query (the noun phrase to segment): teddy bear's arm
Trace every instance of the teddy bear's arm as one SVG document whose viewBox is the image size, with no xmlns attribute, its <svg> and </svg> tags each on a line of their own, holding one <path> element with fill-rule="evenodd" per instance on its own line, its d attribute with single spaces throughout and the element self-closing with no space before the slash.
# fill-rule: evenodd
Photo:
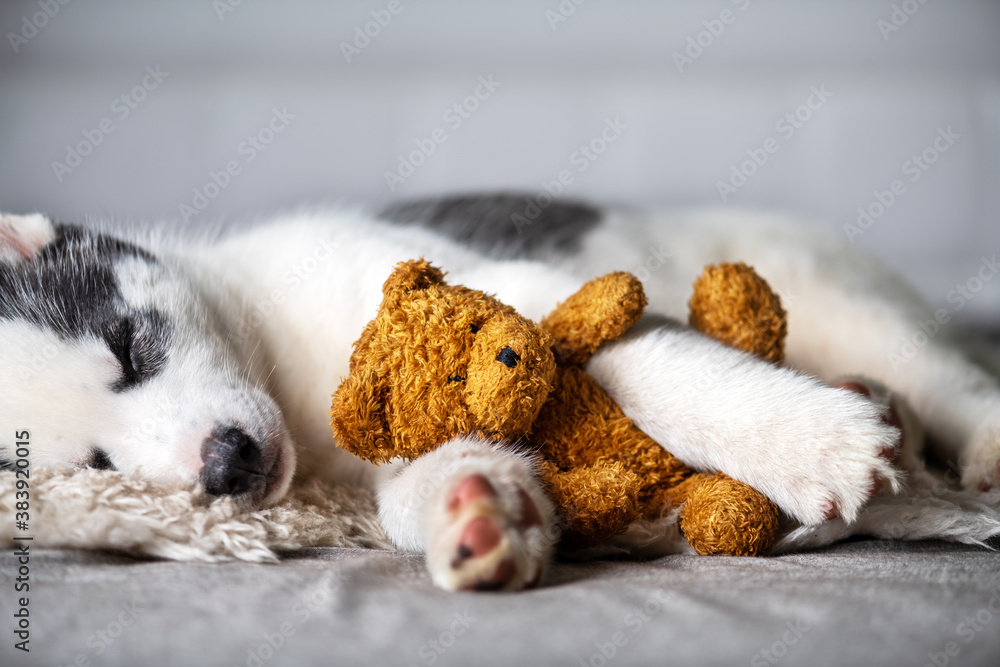
<svg viewBox="0 0 1000 667">
<path fill-rule="evenodd" d="M 641 283 L 635 276 L 624 272 L 615 272 L 590 281 L 542 320 L 541 326 L 556 339 L 553 348 L 560 363 L 573 365 L 585 363 L 601 344 L 619 338 L 640 319 L 647 302 Z"/>
</svg>

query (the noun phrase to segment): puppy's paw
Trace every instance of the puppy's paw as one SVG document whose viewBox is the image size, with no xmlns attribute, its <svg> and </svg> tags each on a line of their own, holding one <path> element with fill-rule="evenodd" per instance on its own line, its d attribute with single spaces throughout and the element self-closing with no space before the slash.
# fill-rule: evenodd
<svg viewBox="0 0 1000 667">
<path fill-rule="evenodd" d="M 551 553 L 554 521 L 551 503 L 537 493 L 533 499 L 522 485 L 510 480 L 504 481 L 480 472 L 470 472 L 457 476 L 456 482 L 442 494 L 428 524 L 427 561 L 434 583 L 447 590 L 518 590 L 536 586 L 542 578 Z"/>
<path fill-rule="evenodd" d="M 902 418 L 889 393 L 870 381 L 858 378 L 839 381 L 839 387 L 820 387 L 812 391 L 803 405 L 813 423 L 801 431 L 800 447 L 786 455 L 780 477 L 783 487 L 775 491 L 758 486 L 785 511 L 804 524 L 814 525 L 839 516 L 849 523 L 854 520 L 865 503 L 882 488 L 898 491 L 901 486 L 901 471 L 893 465 L 901 453 Z"/>
<path fill-rule="evenodd" d="M 849 376 L 833 381 L 832 386 L 839 389 L 846 389 L 862 395 L 885 409 L 882 419 L 887 424 L 899 430 L 899 437 L 893 449 L 886 449 L 881 452 L 881 457 L 905 473 L 925 470 L 923 459 L 926 431 L 923 424 L 906 398 L 875 379 L 859 376 Z M 877 487 L 882 489 L 882 480 L 878 480 Z"/>
<path fill-rule="evenodd" d="M 995 414 L 985 420 L 974 433 L 967 445 L 963 455 L 962 468 L 962 485 L 967 489 L 985 492 L 994 489 L 1000 488 L 1000 414 Z"/>
</svg>

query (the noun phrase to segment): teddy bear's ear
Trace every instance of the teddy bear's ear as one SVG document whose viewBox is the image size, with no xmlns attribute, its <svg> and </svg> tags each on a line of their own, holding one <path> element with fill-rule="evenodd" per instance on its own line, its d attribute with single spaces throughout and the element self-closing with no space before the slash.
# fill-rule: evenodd
<svg viewBox="0 0 1000 667">
<path fill-rule="evenodd" d="M 422 258 L 399 263 L 393 272 L 385 282 L 383 286 L 383 293 L 385 297 L 398 296 L 414 290 L 425 289 L 432 285 L 443 283 L 445 273 Z"/>
<path fill-rule="evenodd" d="M 341 384 L 333 395 L 329 413 L 331 418 L 330 425 L 338 445 L 364 459 L 375 462 L 387 462 L 393 457 L 391 433 L 386 419 L 384 387 L 374 373 L 352 372 Z"/>
</svg>

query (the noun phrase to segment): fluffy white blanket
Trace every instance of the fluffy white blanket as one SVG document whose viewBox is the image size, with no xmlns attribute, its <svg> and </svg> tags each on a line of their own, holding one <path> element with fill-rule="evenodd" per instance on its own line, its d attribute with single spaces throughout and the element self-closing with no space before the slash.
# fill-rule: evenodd
<svg viewBox="0 0 1000 667">
<path fill-rule="evenodd" d="M 313 547 L 393 548 L 379 524 L 373 495 L 363 489 L 312 482 L 296 488 L 284 502 L 267 510 L 241 512 L 229 498 L 210 498 L 199 492 L 126 477 L 116 472 L 92 470 L 65 472 L 33 470 L 30 477 L 27 530 L 18 530 L 16 483 L 14 472 L 0 472 L 0 542 L 13 546 L 15 536 L 30 536 L 34 547 L 74 548 L 112 550 L 143 556 L 192 561 L 240 560 L 258 562 L 276 562 L 281 551 Z M 907 490 L 898 495 L 880 494 L 873 498 L 859 520 L 849 526 L 837 518 L 814 528 L 788 524 L 774 554 L 824 546 L 852 535 L 869 535 L 886 539 L 939 539 L 981 545 L 1000 533 L 1000 493 L 968 494 L 949 487 L 942 480 L 925 472 L 912 476 Z M 645 557 L 690 552 L 677 527 L 676 512 L 654 522 L 639 522 L 609 545 L 578 556 L 618 554 Z"/>
</svg>

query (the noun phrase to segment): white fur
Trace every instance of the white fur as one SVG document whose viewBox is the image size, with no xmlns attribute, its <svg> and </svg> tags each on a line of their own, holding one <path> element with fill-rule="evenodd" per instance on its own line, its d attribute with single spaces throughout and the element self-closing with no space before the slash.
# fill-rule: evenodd
<svg viewBox="0 0 1000 667">
<path fill-rule="evenodd" d="M 262 443 L 266 454 L 278 457 L 279 478 L 260 503 L 269 506 L 287 493 L 295 466 L 295 446 L 270 398 L 243 373 L 243 365 L 227 348 L 216 314 L 206 306 L 194 282 L 166 256 L 162 265 L 126 258 L 112 268 L 126 302 L 139 309 L 154 307 L 167 316 L 172 324 L 169 360 L 160 374 L 133 390 L 119 393 L 110 389 L 121 373 L 120 364 L 103 341 L 93 337 L 65 340 L 49 330 L 18 320 L 0 320 L 0 344 L 4 360 L 0 367 L 0 385 L 11 389 L 0 392 L 0 422 L 4 435 L 0 447 L 13 444 L 9 439 L 14 432 L 30 431 L 32 466 L 85 466 L 95 445 L 108 453 L 119 471 L 161 482 L 194 484 L 202 468 L 201 445 L 219 423 L 239 424 Z M 43 246 L 54 237 L 37 229 L 37 216 L 26 216 L 27 232 L 14 235 Z M 37 248 L 26 251 L 29 257 Z"/>
<path fill-rule="evenodd" d="M 38 214 L 23 216 L 8 215 L 0 213 L 0 262 L 11 263 L 29 258 L 39 249 L 51 241 L 54 235 L 52 226 L 45 216 Z"/>
<path fill-rule="evenodd" d="M 455 545 L 456 520 L 441 511 L 441 495 L 472 471 L 485 475 L 502 494 L 493 512 L 508 526 L 519 511 L 514 500 L 518 487 L 535 501 L 545 523 L 537 536 L 508 531 L 522 583 L 548 559 L 553 513 L 526 463 L 509 451 L 458 441 L 409 466 L 372 467 L 333 446 L 327 417 L 330 395 L 346 372 L 352 343 L 379 306 L 382 284 L 397 261 L 423 256 L 449 271 L 449 280 L 489 291 L 530 317 L 541 317 L 589 278 L 614 269 L 635 270 L 648 288 L 652 311 L 683 319 L 691 282 L 708 262 L 748 260 L 781 292 L 790 313 L 788 360 L 799 371 L 771 366 L 676 325 L 635 333 L 601 350 L 587 367 L 640 426 L 693 467 L 724 471 L 761 489 L 789 514 L 807 524 L 818 524 L 834 509 L 848 522 L 860 516 L 875 477 L 897 490 L 901 478 L 878 454 L 895 445 L 898 432 L 882 423 L 883 409 L 849 392 L 829 388 L 801 370 L 826 380 L 854 371 L 877 378 L 911 400 L 919 417 L 962 463 L 966 484 L 996 482 L 1000 457 L 1000 388 L 939 337 L 903 368 L 893 371 L 886 360 L 898 336 L 913 331 L 927 310 L 886 272 L 845 245 L 832 245 L 797 226 L 769 217 L 730 213 L 618 215 L 589 237 L 582 253 L 548 263 L 493 261 L 427 231 L 382 224 L 357 211 L 294 216 L 211 244 L 165 243 L 153 247 L 173 276 L 139 263 L 117 268 L 130 301 L 154 303 L 169 312 L 182 328 L 170 369 L 145 398 L 127 397 L 116 403 L 104 389 L 115 366 L 106 350 L 57 346 L 68 363 L 45 365 L 29 391 L 0 397 L 0 418 L 6 431 L 25 420 L 45 438 L 61 441 L 46 462 L 77 463 L 72 451 L 96 437 L 117 443 L 155 407 L 142 400 L 179 400 L 141 451 L 122 446 L 116 450 L 126 469 L 158 478 L 192 482 L 197 474 L 196 450 L 210 421 L 235 417 L 267 420 L 274 400 L 284 421 L 281 447 L 290 463 L 293 438 L 299 451 L 298 474 L 380 488 L 380 517 L 400 548 L 428 549 L 431 573 L 442 586 L 456 587 L 446 555 Z M 18 382 L 9 359 L 25 364 L 46 344 L 46 334 L 2 321 L 0 383 Z M 23 261 L 46 238 L 36 223 L 4 216 L 0 228 L 0 260 Z M 448 477 L 417 510 L 413 500 L 436 467 Z M 268 502 L 283 494 L 291 478 L 290 468 Z M 54 420 L 53 405 L 67 414 Z"/>
<path fill-rule="evenodd" d="M 1000 485 L 1000 386 L 996 378 L 971 362 L 951 341 L 945 325 L 908 362 L 897 361 L 901 343 L 921 331 L 920 324 L 934 319 L 934 313 L 892 272 L 848 243 L 812 230 L 798 221 L 779 216 L 724 210 L 621 216 L 614 223 L 590 238 L 585 253 L 565 263 L 574 271 L 628 269 L 640 272 L 654 266 L 645 282 L 652 310 L 684 319 L 691 283 L 705 264 L 723 261 L 744 261 L 755 267 L 780 295 L 790 315 L 786 353 L 788 364 L 825 380 L 854 373 L 877 379 L 909 400 L 944 458 L 963 469 L 963 484 L 970 489 Z M 657 267 L 652 251 L 669 254 L 669 261 Z"/>
<path fill-rule="evenodd" d="M 468 587 L 481 578 L 487 578 L 504 559 L 512 559 L 517 574 L 506 587 L 516 589 L 540 577 L 546 568 L 556 533 L 552 503 L 536 484 L 532 483 L 534 469 L 530 459 L 502 447 L 467 438 L 458 438 L 419 458 L 380 488 L 378 494 L 380 519 L 388 535 L 399 548 L 427 553 L 428 565 L 437 584 L 451 590 Z M 472 567 L 454 568 L 450 565 L 460 541 L 461 532 L 472 516 L 487 516 L 503 529 L 504 541 L 482 562 L 469 563 Z M 486 477 L 497 492 L 497 498 L 482 505 L 471 503 L 456 516 L 448 510 L 447 501 L 456 485 L 468 476 L 477 474 Z M 523 531 L 515 527 L 523 515 L 521 489 L 538 510 L 543 523 Z"/>
</svg>

